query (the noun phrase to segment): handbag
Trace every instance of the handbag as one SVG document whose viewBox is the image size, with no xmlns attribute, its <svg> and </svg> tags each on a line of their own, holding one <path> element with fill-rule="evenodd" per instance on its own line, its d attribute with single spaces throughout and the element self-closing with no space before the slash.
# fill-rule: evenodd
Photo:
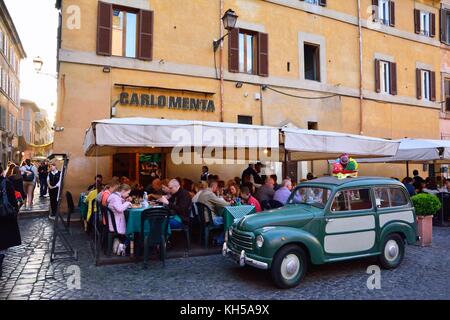
<svg viewBox="0 0 450 320">
<path fill-rule="evenodd" d="M 6 179 L 2 179 L 4 180 L 1 183 L 1 191 L 2 195 L 0 198 L 0 218 L 10 218 L 15 217 L 17 213 L 15 209 L 10 203 L 8 199 L 6 188 Z"/>
</svg>

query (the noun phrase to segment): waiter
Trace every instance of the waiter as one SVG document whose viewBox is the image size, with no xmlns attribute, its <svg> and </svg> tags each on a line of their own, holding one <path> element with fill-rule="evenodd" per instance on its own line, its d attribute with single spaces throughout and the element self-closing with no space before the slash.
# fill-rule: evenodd
<svg viewBox="0 0 450 320">
<path fill-rule="evenodd" d="M 51 210 L 50 214 L 50 218 L 54 218 L 56 214 L 58 201 L 58 196 L 61 180 L 61 172 L 57 170 L 56 164 L 53 161 L 50 166 L 50 171 L 48 174 L 47 180 L 47 184 L 49 189 L 50 199 Z"/>
</svg>

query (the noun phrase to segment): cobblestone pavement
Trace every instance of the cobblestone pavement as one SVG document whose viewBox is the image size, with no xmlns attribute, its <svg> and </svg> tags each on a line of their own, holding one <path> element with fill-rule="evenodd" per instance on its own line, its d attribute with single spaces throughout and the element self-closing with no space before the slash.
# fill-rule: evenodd
<svg viewBox="0 0 450 320">
<path fill-rule="evenodd" d="M 23 244 L 9 250 L 4 263 L 4 275 L 0 282 L 0 299 L 450 299 L 450 228 L 434 228 L 433 246 L 428 248 L 413 246 L 407 246 L 405 259 L 399 268 L 389 271 L 381 270 L 381 289 L 369 290 L 366 285 L 369 276 L 366 272 L 368 266 L 377 262 L 373 259 L 369 259 L 311 267 L 300 287 L 288 290 L 280 290 L 274 287 L 267 272 L 248 267 L 240 268 L 233 262 L 219 255 L 192 258 L 169 259 L 164 270 L 158 261 L 151 261 L 149 270 L 142 270 L 141 263 L 98 267 L 93 265 L 93 259 L 87 238 L 80 230 L 78 226 L 74 226 L 73 243 L 79 251 L 79 261 L 50 263 L 49 250 L 52 231 L 52 225 L 46 217 L 20 220 Z M 81 289 L 68 289 L 67 283 L 73 283 L 67 269 L 71 264 L 81 269 Z"/>
</svg>

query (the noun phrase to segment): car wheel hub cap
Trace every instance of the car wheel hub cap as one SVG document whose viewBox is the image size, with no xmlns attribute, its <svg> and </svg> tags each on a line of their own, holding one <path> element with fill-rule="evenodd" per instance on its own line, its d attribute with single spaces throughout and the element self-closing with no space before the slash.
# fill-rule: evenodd
<svg viewBox="0 0 450 320">
<path fill-rule="evenodd" d="M 385 255 L 387 259 L 387 260 L 391 261 L 395 260 L 398 256 L 399 252 L 399 248 L 397 242 L 393 240 L 389 240 L 386 244 L 385 249 Z"/>
<path fill-rule="evenodd" d="M 281 271 L 282 275 L 284 278 L 289 280 L 295 277 L 298 273 L 300 269 L 300 262 L 297 256 L 293 254 L 291 254 L 286 256 L 283 260 L 281 267 Z"/>
</svg>

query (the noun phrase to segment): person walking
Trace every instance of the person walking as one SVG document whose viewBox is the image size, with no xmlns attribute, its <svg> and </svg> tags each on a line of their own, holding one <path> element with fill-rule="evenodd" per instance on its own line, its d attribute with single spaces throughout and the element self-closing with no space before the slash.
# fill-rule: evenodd
<svg viewBox="0 0 450 320">
<path fill-rule="evenodd" d="M 48 164 L 47 160 L 43 160 L 38 168 L 39 181 L 40 185 L 40 198 L 42 198 L 46 196 L 48 187 L 47 183 L 48 169 Z"/>
<path fill-rule="evenodd" d="M 50 205 L 51 207 L 50 218 L 54 218 L 56 214 L 58 201 L 58 196 L 61 180 L 61 172 L 57 170 L 56 164 L 52 163 L 50 166 L 50 171 L 48 174 L 47 179 L 47 183 L 50 196 Z"/>
<path fill-rule="evenodd" d="M 27 200 L 25 206 L 25 210 L 30 210 L 33 204 L 34 194 L 34 188 L 35 188 L 38 175 L 37 168 L 32 164 L 30 159 L 26 159 L 24 164 L 20 169 L 21 172 L 23 177 L 24 183 L 24 188 L 27 196 Z"/>
<path fill-rule="evenodd" d="M 27 196 L 25 191 L 24 188 L 24 182 L 20 170 L 18 166 L 17 166 L 13 168 L 12 173 L 8 178 L 13 186 L 14 190 L 20 193 L 21 194 L 21 198 L 25 201 Z"/>
<path fill-rule="evenodd" d="M 18 206 L 13 188 L 9 180 L 3 176 L 3 168 L 0 163 L 0 172 L 2 173 L 0 176 L 0 185 L 2 212 L 0 216 L 0 279 L 2 276 L 2 267 L 6 252 L 8 248 L 21 245 L 21 238 L 17 220 Z M 6 199 L 2 196 L 6 194 Z"/>
</svg>

